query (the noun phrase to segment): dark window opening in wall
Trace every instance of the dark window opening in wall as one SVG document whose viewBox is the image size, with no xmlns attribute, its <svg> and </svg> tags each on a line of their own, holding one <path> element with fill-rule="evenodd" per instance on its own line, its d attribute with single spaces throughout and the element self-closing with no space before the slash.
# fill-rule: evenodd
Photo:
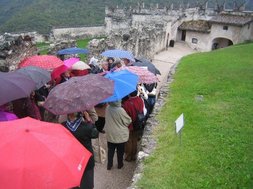
<svg viewBox="0 0 253 189">
<path fill-rule="evenodd" d="M 197 44 L 198 43 L 198 39 L 196 38 L 192 38 L 192 43 Z"/>
<path fill-rule="evenodd" d="M 228 26 L 223 26 L 223 30 L 228 30 Z"/>
<path fill-rule="evenodd" d="M 250 29 L 250 24 L 248 24 L 248 29 Z"/>
</svg>

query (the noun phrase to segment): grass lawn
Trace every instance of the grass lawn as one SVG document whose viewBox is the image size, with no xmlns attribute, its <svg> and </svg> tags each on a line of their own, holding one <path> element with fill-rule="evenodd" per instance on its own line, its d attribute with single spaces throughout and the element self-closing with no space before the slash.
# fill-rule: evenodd
<svg viewBox="0 0 253 189">
<path fill-rule="evenodd" d="M 81 40 L 77 40 L 77 47 L 80 48 L 87 48 L 88 44 L 91 39 L 79 39 Z M 85 54 L 79 54 L 80 57 L 82 61 L 87 62 L 87 55 Z"/>
<path fill-rule="evenodd" d="M 139 188 L 152 189 L 169 189 L 206 188 L 215 189 L 219 188 L 230 189 L 253 188 L 253 43 L 248 44 L 239 45 L 206 53 L 201 53 L 188 56 L 183 58 L 176 71 L 173 82 L 170 86 L 170 93 L 165 104 L 157 118 L 161 122 L 154 132 L 154 136 L 157 140 L 157 147 L 153 154 L 145 160 L 144 167 L 143 177 L 138 183 Z M 181 113 L 184 113 L 185 121 L 185 125 L 182 131 L 182 146 L 179 145 L 179 138 L 175 133 L 175 121 Z"/>
<path fill-rule="evenodd" d="M 50 47 L 50 44 L 49 43 L 41 42 L 40 43 L 36 43 L 36 47 L 37 47 L 41 55 L 46 55 L 47 54 Z"/>
</svg>

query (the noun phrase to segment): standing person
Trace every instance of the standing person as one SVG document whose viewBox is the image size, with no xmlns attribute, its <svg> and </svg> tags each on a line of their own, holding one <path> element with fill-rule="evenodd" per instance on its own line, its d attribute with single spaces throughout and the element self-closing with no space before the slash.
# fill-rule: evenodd
<svg viewBox="0 0 253 189">
<path fill-rule="evenodd" d="M 131 122 L 131 119 L 126 112 L 121 106 L 121 101 L 116 101 L 118 102 L 109 102 L 109 104 L 106 108 L 105 115 L 105 130 L 107 137 L 108 153 L 108 157 L 107 170 L 111 170 L 111 169 L 113 165 L 113 159 L 115 151 L 115 148 L 117 151 L 118 170 L 119 168 L 120 170 L 123 166 L 123 160 L 125 144 L 127 141 L 129 137 L 129 133 L 128 126 Z"/>
<path fill-rule="evenodd" d="M 156 91 L 157 83 L 153 83 L 151 84 L 144 84 L 144 86 L 148 95 L 148 99 L 147 100 L 149 109 L 148 107 L 148 115 L 150 115 L 153 111 L 154 105 L 155 107 L 156 99 Z"/>
<path fill-rule="evenodd" d="M 111 57 L 108 57 L 106 61 L 108 62 L 108 64 L 109 70 L 108 68 L 109 72 L 114 66 L 114 63 L 115 59 Z"/>
<path fill-rule="evenodd" d="M 127 66 L 133 66 L 133 62 L 126 58 L 124 58 L 123 61 L 126 67 Z"/>
<path fill-rule="evenodd" d="M 63 123 L 63 126 L 65 126 L 81 144 L 88 150 L 92 153 L 92 155 L 88 162 L 88 163 L 83 174 L 80 185 L 80 189 L 90 189 L 94 188 L 94 169 L 95 163 L 91 139 L 99 137 L 98 136 L 98 132 L 94 125 L 87 123 L 83 121 L 82 113 L 72 113 L 67 115 L 67 121 Z"/>
<path fill-rule="evenodd" d="M 130 94 L 130 97 L 123 103 L 123 107 L 129 116 L 131 117 L 132 121 L 129 125 L 128 127 L 130 132 L 129 135 L 129 139 L 126 144 L 125 149 L 125 153 L 126 155 L 125 160 L 128 161 L 134 161 L 136 160 L 137 148 L 137 144 L 139 136 L 138 130 L 134 130 L 133 125 L 133 123 L 137 120 L 137 116 L 138 112 L 141 113 L 143 113 L 144 103 L 141 97 L 137 96 L 138 93 L 137 90 Z"/>
</svg>

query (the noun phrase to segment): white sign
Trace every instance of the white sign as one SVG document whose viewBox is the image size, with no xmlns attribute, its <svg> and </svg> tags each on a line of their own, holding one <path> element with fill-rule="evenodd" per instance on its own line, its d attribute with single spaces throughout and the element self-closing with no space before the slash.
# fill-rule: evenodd
<svg viewBox="0 0 253 189">
<path fill-rule="evenodd" d="M 176 126 L 176 133 L 177 133 L 183 128 L 184 124 L 184 119 L 183 112 L 177 119 L 175 122 Z"/>
</svg>

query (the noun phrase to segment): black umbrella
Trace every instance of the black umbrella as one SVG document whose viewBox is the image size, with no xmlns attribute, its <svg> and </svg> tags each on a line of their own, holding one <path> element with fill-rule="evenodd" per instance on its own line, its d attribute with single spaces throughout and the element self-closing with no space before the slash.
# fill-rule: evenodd
<svg viewBox="0 0 253 189">
<path fill-rule="evenodd" d="M 133 64 L 134 66 L 147 67 L 149 71 L 155 74 L 156 76 L 157 74 L 161 75 L 160 71 L 155 67 L 155 65 L 148 60 L 144 58 L 140 58 L 140 59 L 135 58 L 135 62 Z"/>
<path fill-rule="evenodd" d="M 39 67 L 33 66 L 27 66 L 29 67 L 24 67 L 17 70 L 17 72 L 18 72 L 22 74 L 26 75 L 32 79 L 35 83 L 36 85 L 36 89 L 38 89 L 40 88 L 45 84 L 51 80 L 51 76 L 49 71 L 46 70 Z"/>
</svg>

